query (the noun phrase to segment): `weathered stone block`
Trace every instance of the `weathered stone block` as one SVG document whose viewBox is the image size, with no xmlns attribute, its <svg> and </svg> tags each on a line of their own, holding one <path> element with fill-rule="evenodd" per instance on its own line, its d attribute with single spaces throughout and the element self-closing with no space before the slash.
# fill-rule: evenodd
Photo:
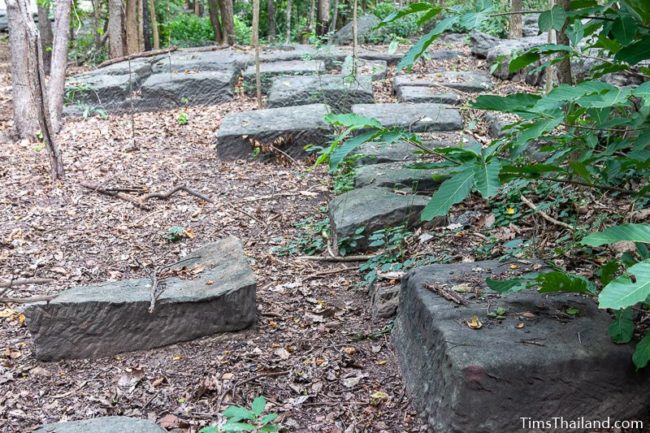
<svg viewBox="0 0 650 433">
<path fill-rule="evenodd" d="M 260 76 L 262 93 L 267 94 L 271 87 L 273 78 L 279 76 L 309 75 L 326 74 L 326 70 L 324 62 L 320 60 L 293 60 L 289 61 L 279 61 L 275 62 L 261 63 L 260 68 Z M 256 73 L 255 66 L 251 65 L 243 71 L 244 87 L 244 91 L 249 94 L 254 94 L 256 91 Z"/>
<path fill-rule="evenodd" d="M 398 101 L 405 103 L 437 103 L 454 105 L 458 105 L 462 103 L 461 97 L 457 94 L 441 88 L 418 86 L 401 86 L 396 89 Z"/>
<path fill-rule="evenodd" d="M 441 92 L 446 88 L 455 89 L 464 92 L 484 92 L 492 89 L 493 85 L 489 75 L 479 72 L 467 72 L 444 71 L 440 72 L 433 72 L 422 76 L 401 74 L 395 77 L 393 86 L 397 89 L 404 86 L 438 87 Z"/>
<path fill-rule="evenodd" d="M 594 300 L 577 295 L 541 295 L 536 292 L 525 292 L 501 298 L 487 291 L 478 300 L 472 293 L 487 277 L 507 273 L 511 264 L 490 261 L 447 265 L 432 265 L 418 268 L 402 280 L 399 310 L 393 337 L 406 387 L 417 410 L 427 419 L 429 427 L 437 433 L 495 433 L 527 431 L 521 419 L 527 417 L 539 420 L 553 420 L 555 416 L 567 419 L 640 419 L 648 416 L 650 376 L 647 371 L 636 372 L 631 361 L 632 346 L 612 344 L 606 330 L 612 319 L 606 312 L 598 309 Z M 449 290 L 463 282 L 471 285 L 468 293 L 454 292 L 466 299 L 466 305 L 458 305 L 443 298 L 427 286 L 444 287 Z M 505 320 L 490 319 L 487 314 L 499 307 L 506 308 Z M 466 324 L 475 314 L 482 323 L 482 330 L 471 329 Z M 569 307 L 578 309 L 577 317 L 566 313 Z M 525 271 L 531 265 L 516 264 Z"/>
<path fill-rule="evenodd" d="M 217 151 L 220 158 L 228 160 L 246 158 L 250 156 L 253 150 L 254 144 L 273 145 L 295 158 L 303 158 L 309 156 L 304 148 L 308 145 L 325 145 L 330 139 L 331 128 L 323 120 L 326 115 L 330 113 L 330 108 L 324 104 L 313 104 L 311 105 L 297 106 L 267 109 L 247 112 L 229 113 L 225 116 L 217 133 Z"/>
<path fill-rule="evenodd" d="M 108 110 L 118 110 L 123 108 L 125 103 L 130 96 L 132 90 L 136 90 L 140 84 L 140 78 L 136 75 L 119 75 L 92 73 L 75 75 L 66 81 L 66 91 L 73 104 L 88 104 L 100 108 Z"/>
<path fill-rule="evenodd" d="M 354 182 L 355 188 L 361 188 L 367 186 L 371 186 L 401 189 L 406 189 L 414 191 L 429 191 L 434 190 L 450 176 L 441 170 L 428 170 L 409 168 L 406 167 L 406 163 L 386 163 L 362 166 L 355 169 Z"/>
<path fill-rule="evenodd" d="M 360 16 L 357 20 L 357 39 L 359 43 L 364 43 L 366 36 L 379 24 L 380 20 L 378 17 L 372 14 L 367 14 Z M 353 23 L 349 22 L 334 34 L 334 40 L 337 45 L 347 45 L 353 43 Z"/>
<path fill-rule="evenodd" d="M 352 112 L 367 117 L 374 118 L 380 121 L 384 127 L 397 127 L 404 128 L 413 132 L 424 132 L 447 131 L 458 130 L 462 128 L 462 119 L 458 110 L 444 105 L 429 103 L 410 104 L 402 103 L 397 104 L 387 103 L 380 104 L 361 104 L 352 106 Z"/>
<path fill-rule="evenodd" d="M 385 78 L 388 69 L 387 62 L 383 60 L 374 60 L 358 59 L 356 66 L 356 79 L 359 79 L 364 76 L 368 76 L 372 77 L 372 80 L 380 80 Z M 341 70 L 341 74 L 345 77 L 353 77 L 353 62 L 350 56 L 343 64 Z"/>
<path fill-rule="evenodd" d="M 256 322 L 255 279 L 239 240 L 232 236 L 207 245 L 192 253 L 181 265 L 185 267 L 198 266 L 205 269 L 193 279 L 173 277 L 164 280 L 164 289 L 156 301 L 153 313 L 148 313 L 151 297 L 151 279 L 126 280 L 70 289 L 61 293 L 50 302 L 33 304 L 26 309 L 27 325 L 34 339 L 36 358 L 43 360 L 54 360 L 72 358 L 94 358 L 130 351 L 154 348 L 218 333 L 245 329 Z"/>
<path fill-rule="evenodd" d="M 165 430 L 154 423 L 146 420 L 119 416 L 111 416 L 107 417 L 101 417 L 87 420 L 66 422 L 45 425 L 32 433 L 165 433 Z"/>
<path fill-rule="evenodd" d="M 156 109 L 173 108 L 185 105 L 205 105 L 216 104 L 232 100 L 233 96 L 233 84 L 235 75 L 233 70 L 223 70 L 219 71 L 208 71 L 188 73 L 166 73 L 152 74 L 141 86 L 139 106 L 148 109 Z"/>
<path fill-rule="evenodd" d="M 372 81 L 370 77 L 358 77 L 354 79 L 348 79 L 340 75 L 326 75 L 324 76 L 297 76 L 293 77 L 285 76 L 274 78 L 269 94 L 268 103 L 269 108 L 305 105 L 320 103 L 324 103 L 330 106 L 333 112 L 338 113 L 349 112 L 353 104 L 368 103 L 373 103 L 373 96 Z"/>
</svg>

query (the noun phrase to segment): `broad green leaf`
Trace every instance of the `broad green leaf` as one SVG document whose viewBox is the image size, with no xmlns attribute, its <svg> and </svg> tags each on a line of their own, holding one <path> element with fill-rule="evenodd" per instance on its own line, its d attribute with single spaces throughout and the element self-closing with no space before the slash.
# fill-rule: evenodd
<svg viewBox="0 0 650 433">
<path fill-rule="evenodd" d="M 501 185 L 499 178 L 501 167 L 501 163 L 496 157 L 487 163 L 484 161 L 478 161 L 474 166 L 474 172 L 475 186 L 479 193 L 486 199 L 491 197 L 496 194 Z"/>
<path fill-rule="evenodd" d="M 650 36 L 645 36 L 645 37 L 631 44 L 626 46 L 618 51 L 615 56 L 615 60 L 623 62 L 626 62 L 631 65 L 635 65 L 642 61 L 650 58 Z"/>
<path fill-rule="evenodd" d="M 600 93 L 587 95 L 577 99 L 576 103 L 585 108 L 606 108 L 617 105 L 629 105 L 628 99 L 631 94 L 631 89 L 627 88 L 619 88 L 611 86 L 615 88 Z"/>
<path fill-rule="evenodd" d="M 485 110 L 497 111 L 510 113 L 525 112 L 536 104 L 541 97 L 537 95 L 526 93 L 516 93 L 507 96 L 485 95 L 480 96 L 470 104 L 473 108 Z"/>
<path fill-rule="evenodd" d="M 271 413 L 265 416 L 260 420 L 261 424 L 267 424 L 274 421 L 274 420 L 278 418 L 278 414 L 276 413 Z"/>
<path fill-rule="evenodd" d="M 515 178 L 525 177 L 530 178 L 537 178 L 546 173 L 562 172 L 565 170 L 558 166 L 547 164 L 531 164 L 522 166 L 507 165 L 502 168 L 500 175 L 501 182 L 506 182 Z"/>
<path fill-rule="evenodd" d="M 252 401 L 251 409 L 254 414 L 259 417 L 264 410 L 266 405 L 266 399 L 262 396 L 258 396 L 260 397 L 255 398 L 253 402 Z"/>
<path fill-rule="evenodd" d="M 382 124 L 376 119 L 362 116 L 352 113 L 345 114 L 329 114 L 323 118 L 328 123 L 340 127 L 344 127 L 357 129 L 374 127 L 375 128 L 381 128 Z"/>
<path fill-rule="evenodd" d="M 635 242 L 650 243 L 650 224 L 626 224 L 611 227 L 601 232 L 593 233 L 582 239 L 581 243 L 585 245 L 598 246 L 615 243 L 621 241 L 630 241 Z"/>
<path fill-rule="evenodd" d="M 542 293 L 576 293 L 593 294 L 594 290 L 593 286 L 588 280 L 581 276 L 569 274 L 564 272 L 555 271 L 541 274 L 536 278 L 540 285 L 539 292 Z"/>
<path fill-rule="evenodd" d="M 616 275 L 618 271 L 620 266 L 619 262 L 615 260 L 611 260 L 604 265 L 599 269 L 598 274 L 600 281 L 604 286 L 608 284 L 613 280 Z"/>
<path fill-rule="evenodd" d="M 497 292 L 501 294 L 505 294 L 517 292 L 526 289 L 530 286 L 530 280 L 523 278 L 516 278 L 504 280 L 496 280 L 488 278 L 487 277 L 486 282 L 487 286 L 492 290 Z"/>
<path fill-rule="evenodd" d="M 218 429 L 216 427 L 212 426 L 207 426 L 209 427 L 205 427 L 199 430 L 199 433 L 220 433 Z"/>
<path fill-rule="evenodd" d="M 422 213 L 421 218 L 422 221 L 429 221 L 437 216 L 446 216 L 451 206 L 465 199 L 470 193 L 474 180 L 474 174 L 473 167 L 470 166 L 459 172 L 442 183 L 434 194 Z"/>
<path fill-rule="evenodd" d="M 243 407 L 237 406 L 230 406 L 223 412 L 223 416 L 234 422 L 246 419 L 246 420 L 250 420 L 255 419 L 255 414 L 251 411 Z"/>
<path fill-rule="evenodd" d="M 623 310 L 617 311 L 615 318 L 608 328 L 608 334 L 614 343 L 621 344 L 629 343 L 633 337 L 635 327 L 633 319 L 633 313 L 631 308 L 627 308 Z"/>
<path fill-rule="evenodd" d="M 263 427 L 258 431 L 261 433 L 275 433 L 279 432 L 279 426 L 275 425 L 268 425 Z"/>
<path fill-rule="evenodd" d="M 411 67 L 414 63 L 426 50 L 433 41 L 443 33 L 457 23 L 459 17 L 455 16 L 450 16 L 440 21 L 430 32 L 425 35 L 415 44 L 414 44 L 400 61 L 397 66 L 397 73 L 405 68 Z"/>
<path fill-rule="evenodd" d="M 552 9 L 545 11 L 540 14 L 538 23 L 540 32 L 545 32 L 551 29 L 561 30 L 567 17 L 566 12 L 561 6 L 555 5 Z"/>
<path fill-rule="evenodd" d="M 247 423 L 233 422 L 229 421 L 221 427 L 224 431 L 229 433 L 234 432 L 253 431 L 257 428 L 255 426 Z"/>
<path fill-rule="evenodd" d="M 629 307 L 647 300 L 650 295 L 650 260 L 637 263 L 626 270 L 626 274 L 618 277 L 609 283 L 601 292 L 599 296 L 599 307 L 604 309 L 609 308 L 617 310 Z"/>
<path fill-rule="evenodd" d="M 378 28 L 397 20 L 405 16 L 413 14 L 417 14 L 423 12 L 428 12 L 435 11 L 435 15 L 441 11 L 441 7 L 427 3 L 418 2 L 416 3 L 412 3 L 405 7 L 393 12 L 384 18 L 377 27 Z"/>
<path fill-rule="evenodd" d="M 515 73 L 528 66 L 540 60 L 540 53 L 529 51 L 521 55 L 512 59 L 509 63 L 508 69 L 510 73 Z"/>
<path fill-rule="evenodd" d="M 374 139 L 381 133 L 377 130 L 371 130 L 348 139 L 334 150 L 330 157 L 330 169 L 335 170 L 345 158 L 351 152 L 361 145 Z"/>
<path fill-rule="evenodd" d="M 631 12 L 642 22 L 647 25 L 650 24 L 650 3 L 646 0 L 623 0 L 622 2 L 628 9 Z"/>
<path fill-rule="evenodd" d="M 634 18 L 627 14 L 621 14 L 614 22 L 612 26 L 612 32 L 617 42 L 626 45 L 633 41 L 638 28 L 638 24 Z"/>
<path fill-rule="evenodd" d="M 632 357 L 634 365 L 638 369 L 645 368 L 650 360 L 650 332 L 647 332 L 643 339 L 638 343 Z"/>
</svg>

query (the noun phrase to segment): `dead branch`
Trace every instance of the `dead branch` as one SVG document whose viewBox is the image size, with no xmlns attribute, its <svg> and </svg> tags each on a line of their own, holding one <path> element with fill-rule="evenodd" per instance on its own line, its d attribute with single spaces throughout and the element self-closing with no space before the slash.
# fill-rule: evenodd
<svg viewBox="0 0 650 433">
<path fill-rule="evenodd" d="M 9 304 L 7 303 L 18 304 L 26 304 L 38 302 L 48 302 L 54 299 L 57 296 L 51 295 L 49 296 L 35 296 L 26 298 L 4 297 L 0 297 L 0 303 L 4 303 Z"/>
<path fill-rule="evenodd" d="M 205 195 L 194 190 L 184 185 L 176 187 L 169 191 L 165 193 L 150 193 L 145 195 L 140 198 L 141 202 L 143 203 L 150 199 L 154 198 L 163 200 L 167 200 L 173 195 L 180 191 L 184 191 L 191 195 L 203 200 L 211 203 L 213 202 L 210 198 Z"/>
<path fill-rule="evenodd" d="M 159 267 L 154 267 L 149 273 L 149 277 L 151 281 L 150 296 L 150 305 L 148 311 L 151 315 L 154 311 L 156 302 L 160 295 L 164 292 L 165 286 L 165 280 L 159 278 L 159 275 L 165 271 L 177 266 L 188 261 L 200 259 L 201 257 L 192 256 L 185 258 L 173 263 Z M 141 268 L 146 268 L 136 257 L 136 261 Z"/>
<path fill-rule="evenodd" d="M 571 231 L 575 231 L 575 228 L 566 223 L 558 220 L 548 215 L 548 214 L 541 210 L 532 202 L 524 196 L 522 194 L 521 199 L 523 203 L 524 203 L 535 212 L 537 213 L 543 218 L 547 221 L 553 224 L 566 228 Z"/>
<path fill-rule="evenodd" d="M 436 293 L 445 299 L 459 305 L 463 305 L 467 303 L 461 296 L 454 292 L 449 290 L 442 286 L 434 284 L 426 284 L 425 287 Z"/>
<path fill-rule="evenodd" d="M 162 49 L 145 52 L 135 53 L 130 55 L 112 59 L 106 61 L 97 66 L 98 69 L 117 63 L 121 62 L 135 59 L 140 58 L 145 58 L 170 53 L 175 51 L 179 48 L 175 47 L 170 48 Z"/>
<path fill-rule="evenodd" d="M 299 256 L 295 259 L 302 260 L 316 261 L 337 262 L 349 262 L 366 261 L 372 259 L 378 255 L 357 255 L 355 256 L 343 256 L 341 257 L 337 256 L 333 257 L 315 256 Z"/>
<path fill-rule="evenodd" d="M 96 184 L 84 183 L 83 181 L 80 185 L 95 192 L 117 198 L 127 201 L 144 210 L 152 210 L 146 203 L 148 200 L 153 199 L 166 200 L 178 192 L 183 191 L 202 200 L 212 203 L 213 202 L 209 197 L 190 188 L 185 185 L 176 186 L 168 192 L 156 193 L 150 193 L 137 197 L 124 192 L 144 192 L 144 188 L 103 188 Z"/>
<path fill-rule="evenodd" d="M 306 276 L 307 277 L 302 278 L 303 282 L 311 279 L 317 279 L 326 276 L 334 274 L 342 273 L 350 271 L 353 271 L 359 269 L 356 267 L 343 267 L 345 268 L 340 268 L 329 270 L 317 272 L 311 274 Z"/>
<path fill-rule="evenodd" d="M 386 272 L 382 272 L 378 269 L 376 270 L 377 276 L 378 278 L 388 280 L 402 280 L 406 274 L 407 273 L 402 271 Z"/>
<path fill-rule="evenodd" d="M 0 288 L 11 288 L 15 286 L 23 285 L 27 285 L 34 284 L 34 285 L 47 284 L 54 282 L 55 280 L 48 278 L 28 278 L 26 279 L 14 279 L 7 281 L 0 281 Z"/>
<path fill-rule="evenodd" d="M 144 210 L 152 210 L 147 206 L 143 204 L 139 199 L 123 192 L 112 189 L 105 189 L 96 184 L 93 184 L 81 182 L 80 185 L 83 187 L 98 193 L 118 198 L 131 203 L 140 208 Z"/>
</svg>

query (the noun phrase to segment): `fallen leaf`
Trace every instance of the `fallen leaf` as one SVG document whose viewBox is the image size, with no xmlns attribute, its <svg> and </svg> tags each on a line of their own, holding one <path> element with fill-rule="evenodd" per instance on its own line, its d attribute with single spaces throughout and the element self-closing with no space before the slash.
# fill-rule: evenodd
<svg viewBox="0 0 650 433">
<path fill-rule="evenodd" d="M 469 328 L 477 330 L 482 328 L 483 325 L 479 319 L 478 316 L 474 315 L 470 320 L 466 321 L 466 323 Z"/>
</svg>

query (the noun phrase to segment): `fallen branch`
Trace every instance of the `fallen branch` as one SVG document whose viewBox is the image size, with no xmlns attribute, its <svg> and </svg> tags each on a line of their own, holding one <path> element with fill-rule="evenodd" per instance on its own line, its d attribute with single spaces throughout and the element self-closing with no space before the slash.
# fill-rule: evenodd
<svg viewBox="0 0 650 433">
<path fill-rule="evenodd" d="M 103 62 L 96 67 L 99 69 L 117 63 L 134 59 L 151 57 L 159 55 L 164 54 L 170 53 L 177 50 L 177 47 L 173 47 L 169 48 L 149 51 L 145 52 L 135 53 L 130 55 L 112 59 Z"/>
<path fill-rule="evenodd" d="M 542 218 L 551 223 L 562 227 L 566 228 L 571 231 L 575 231 L 575 228 L 566 223 L 558 220 L 548 215 L 548 214 L 541 210 L 532 202 L 524 196 L 522 194 L 521 199 L 523 203 L 524 203 L 535 212 L 539 214 Z"/>
<path fill-rule="evenodd" d="M 201 257 L 191 256 L 193 257 L 188 257 L 171 264 L 153 268 L 149 274 L 149 278 L 151 279 L 150 298 L 150 305 L 148 311 L 150 314 L 154 312 L 156 302 L 158 298 L 163 292 L 165 288 L 165 280 L 158 277 L 163 272 L 188 261 L 201 259 Z M 145 268 L 145 267 L 137 258 L 136 261 L 140 267 Z"/>
<path fill-rule="evenodd" d="M 0 303 L 24 304 L 39 302 L 48 302 L 54 299 L 57 296 L 51 295 L 49 296 L 35 296 L 26 298 L 4 297 L 0 297 Z"/>
<path fill-rule="evenodd" d="M 82 182 L 80 185 L 86 188 L 99 193 L 127 201 L 144 210 L 152 210 L 146 203 L 148 200 L 153 199 L 166 200 L 178 192 L 183 191 L 202 200 L 212 203 L 213 201 L 207 196 L 184 185 L 177 186 L 167 192 L 154 193 L 150 193 L 137 197 L 125 193 L 125 191 L 134 192 L 144 192 L 144 189 L 140 188 L 103 188 L 96 184 L 86 183 Z"/>
<path fill-rule="evenodd" d="M 131 203 L 140 208 L 144 210 L 152 210 L 147 206 L 143 204 L 139 199 L 135 197 L 115 189 L 109 189 L 101 188 L 100 185 L 81 182 L 80 185 L 83 187 L 98 193 L 118 198 Z"/>
<path fill-rule="evenodd" d="M 302 260 L 316 261 L 337 262 L 349 262 L 366 261 L 371 259 L 377 257 L 377 255 L 357 255 L 355 256 L 341 256 L 343 257 L 336 256 L 332 257 L 318 256 L 299 256 L 295 259 Z"/>
<path fill-rule="evenodd" d="M 442 286 L 434 284 L 426 284 L 425 287 L 436 293 L 445 299 L 446 299 L 459 305 L 463 305 L 467 303 L 466 302 L 463 297 L 456 293 Z"/>
<path fill-rule="evenodd" d="M 211 203 L 213 202 L 210 198 L 203 194 L 193 190 L 183 184 L 174 188 L 168 192 L 164 193 L 150 193 L 145 195 L 140 198 L 143 203 L 148 200 L 154 198 L 164 200 L 168 200 L 171 196 L 180 191 L 184 191 L 191 195 L 203 200 Z"/>
<path fill-rule="evenodd" d="M 46 284 L 54 282 L 55 280 L 48 278 L 28 278 L 26 279 L 15 279 L 7 281 L 0 281 L 0 288 L 11 288 L 15 286 L 24 285 L 28 285 L 33 284 L 35 285 Z"/>
<path fill-rule="evenodd" d="M 308 281 L 307 280 L 320 278 L 324 276 L 346 272 L 356 270 L 359 268 L 355 267 L 343 267 L 345 268 L 340 268 L 329 270 L 317 272 L 313 273 L 301 279 L 304 281 Z"/>
</svg>

